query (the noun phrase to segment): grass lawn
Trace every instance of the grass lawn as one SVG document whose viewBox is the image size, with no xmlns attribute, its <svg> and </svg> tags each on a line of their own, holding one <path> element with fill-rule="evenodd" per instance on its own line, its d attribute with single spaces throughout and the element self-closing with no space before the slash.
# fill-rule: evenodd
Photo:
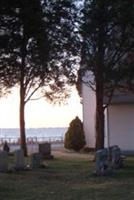
<svg viewBox="0 0 134 200">
<path fill-rule="evenodd" d="M 8 174 L 0 173 L 0 200 L 134 200 L 134 158 L 131 157 L 126 159 L 126 166 L 122 169 L 117 171 L 113 176 L 109 177 L 93 177 L 92 172 L 94 167 L 94 163 L 86 159 L 78 158 L 73 159 L 68 157 L 67 159 L 63 158 L 56 158 L 50 161 L 47 161 L 48 165 L 45 169 L 38 169 L 30 171 L 26 171 L 13 173 Z"/>
</svg>

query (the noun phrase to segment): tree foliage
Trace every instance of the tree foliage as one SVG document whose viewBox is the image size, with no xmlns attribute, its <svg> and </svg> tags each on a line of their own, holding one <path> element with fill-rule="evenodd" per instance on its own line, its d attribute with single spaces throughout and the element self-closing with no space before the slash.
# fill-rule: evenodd
<svg viewBox="0 0 134 200">
<path fill-rule="evenodd" d="M 82 58 L 81 65 L 82 63 L 82 70 L 87 70 L 91 71 L 95 78 L 93 79 L 86 84 L 92 85 L 96 85 L 96 79 L 99 69 L 102 73 L 102 77 L 104 84 L 104 91 L 107 95 L 113 90 L 114 84 L 119 85 L 120 81 L 122 82 L 123 65 L 122 64 L 128 53 L 134 51 L 134 13 L 133 15 L 134 8 L 134 4 L 124 0 L 125 1 L 115 0 L 117 1 L 101 0 L 103 1 L 97 0 L 86 0 L 84 5 L 83 14 L 83 24 L 81 27 L 81 32 L 83 39 L 83 45 L 81 54 Z"/>
<path fill-rule="evenodd" d="M 7 0 L 6 1 L 2 0 L 1 3 L 1 16 L 0 20 L 1 26 L 1 60 L 0 58 L 2 69 L 1 67 L 1 72 L 3 72 L 4 65 L 8 75 L 12 73 L 12 81 L 16 82 L 20 82 L 21 73 L 20 73 L 22 66 L 22 51 L 23 51 L 25 59 L 23 74 L 25 78 L 24 82 L 25 88 L 29 88 L 28 89 L 25 102 L 31 97 L 31 92 L 29 95 L 29 89 L 32 85 L 32 89 L 38 85 L 45 86 L 44 91 L 47 97 L 53 98 L 53 94 L 56 98 L 56 92 L 60 91 L 60 97 L 63 95 L 65 90 L 66 90 L 65 85 L 74 83 L 76 79 L 76 72 L 78 59 L 76 57 L 79 43 L 77 41 L 74 28 L 74 19 L 77 15 L 77 10 L 75 10 L 75 5 L 69 1 L 64 2 L 59 0 L 52 1 L 40 1 L 36 0 L 28 1 L 19 1 L 13 0 L 11 5 L 11 2 Z M 76 43 L 72 43 L 73 40 Z"/>
<path fill-rule="evenodd" d="M 21 1 L 13 0 L 12 2 L 8 0 L 2 0 L 0 4 L 0 73 L 7 77 L 4 81 L 5 85 L 9 86 L 18 85 L 20 89 L 20 123 L 21 145 L 26 155 L 25 132 L 25 117 L 24 119 L 25 112 L 24 108 L 26 103 L 33 98 L 34 95 L 39 89 L 43 96 L 51 101 L 57 101 L 62 100 L 68 96 L 68 84 L 73 84 L 76 79 L 77 60 L 76 57 L 76 49 L 77 39 L 74 46 L 71 42 L 75 36 L 72 32 L 74 19 L 71 14 L 75 12 L 73 1 L 66 1 L 63 8 L 63 1 L 58 0 L 52 1 L 44 1 L 34 0 L 30 1 L 26 0 L 19 0 Z M 69 34 L 70 36 L 70 40 L 68 40 Z"/>
</svg>

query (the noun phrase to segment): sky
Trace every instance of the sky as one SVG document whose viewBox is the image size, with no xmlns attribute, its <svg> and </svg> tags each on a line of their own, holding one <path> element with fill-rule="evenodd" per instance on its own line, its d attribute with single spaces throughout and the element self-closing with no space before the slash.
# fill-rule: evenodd
<svg viewBox="0 0 134 200">
<path fill-rule="evenodd" d="M 68 127 L 71 120 L 75 118 L 77 115 L 82 121 L 82 106 L 80 102 L 80 99 L 76 90 L 73 87 L 72 91 L 71 96 L 67 101 L 68 102 L 64 105 L 53 105 L 47 102 L 43 99 L 28 102 L 26 105 L 25 112 L 25 118 L 26 128 L 30 128 L 57 127 Z M 19 93 L 18 89 L 15 88 L 11 94 L 5 97 L 0 98 L 0 128 L 18 128 L 19 126 Z"/>
</svg>

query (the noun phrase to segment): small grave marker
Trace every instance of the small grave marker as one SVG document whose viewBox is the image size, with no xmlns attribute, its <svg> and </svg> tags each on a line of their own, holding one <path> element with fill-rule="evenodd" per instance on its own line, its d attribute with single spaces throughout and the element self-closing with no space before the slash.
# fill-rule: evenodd
<svg viewBox="0 0 134 200">
<path fill-rule="evenodd" d="M 42 159 L 40 154 L 38 153 L 33 153 L 31 156 L 31 165 L 30 163 L 31 168 L 38 168 L 42 165 L 41 164 Z"/>
<path fill-rule="evenodd" d="M 39 145 L 39 153 L 44 157 L 42 158 L 51 159 L 54 157 L 51 155 L 51 144 L 49 143 L 42 143 L 40 144 Z"/>
<path fill-rule="evenodd" d="M 23 170 L 25 167 L 24 154 L 22 149 L 18 149 L 20 150 L 16 150 L 15 153 L 15 169 L 18 170 Z"/>
<path fill-rule="evenodd" d="M 123 167 L 124 163 L 124 159 L 122 155 L 121 154 L 121 149 L 116 145 L 114 146 L 112 146 L 111 149 L 111 158 L 112 166 L 115 170 L 116 169 Z"/>
<path fill-rule="evenodd" d="M 0 172 L 7 172 L 8 170 L 8 155 L 6 151 L 0 151 Z"/>
<path fill-rule="evenodd" d="M 102 150 L 98 150 L 96 153 L 96 174 L 99 175 L 105 175 L 106 171 L 108 167 L 108 153 L 107 149 L 100 149 Z"/>
</svg>

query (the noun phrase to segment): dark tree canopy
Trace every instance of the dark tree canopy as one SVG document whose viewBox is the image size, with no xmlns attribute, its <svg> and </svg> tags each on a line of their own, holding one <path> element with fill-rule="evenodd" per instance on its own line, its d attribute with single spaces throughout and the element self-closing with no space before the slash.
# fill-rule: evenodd
<svg viewBox="0 0 134 200">
<path fill-rule="evenodd" d="M 104 83 L 105 91 L 109 91 L 114 88 L 112 88 L 114 82 L 118 83 L 122 80 L 123 66 L 122 64 L 129 52 L 133 52 L 134 50 L 134 1 L 127 1 L 114 0 L 116 1 L 108 0 L 85 0 L 83 12 L 83 24 L 81 27 L 81 32 L 83 39 L 83 45 L 81 54 L 82 58 L 81 64 L 81 68 L 87 70 L 92 71 L 94 76 L 94 81 L 88 84 L 96 84 L 96 77 L 99 70 L 102 71 L 102 77 Z"/>
<path fill-rule="evenodd" d="M 2 0 L 0 3 L 0 72 L 4 85 L 9 87 L 17 84 L 20 88 L 20 123 L 21 141 L 21 145 L 26 155 L 25 140 L 25 127 L 24 112 L 25 105 L 39 89 L 44 97 L 52 101 L 58 101 L 62 100 L 68 96 L 68 85 L 74 84 L 76 80 L 78 58 L 76 56 L 76 49 L 78 48 L 77 41 L 74 34 L 75 30 L 73 24 L 76 16 L 75 3 L 68 1 L 64 2 L 59 0 L 53 1 L 29 0 L 13 0 L 12 2 L 8 0 Z M 74 40 L 75 44 L 71 42 Z"/>
<path fill-rule="evenodd" d="M 30 82 L 34 87 L 37 82 L 37 78 L 38 78 L 42 81 L 41 85 L 49 85 L 49 92 L 47 92 L 48 96 L 53 94 L 59 90 L 64 89 L 65 83 L 74 83 L 76 79 L 76 71 L 78 59 L 76 59 L 78 44 L 76 37 L 74 29 L 74 15 L 76 18 L 77 12 L 75 9 L 75 5 L 69 1 L 64 2 L 59 0 L 55 1 L 41 1 L 35 0 L 29 1 L 25 0 L 23 1 L 19 1 L 13 0 L 11 5 L 11 2 L 7 0 L 5 1 L 1 1 L 0 24 L 1 30 L 0 41 L 1 51 L 0 55 L 1 69 L 0 71 L 3 72 L 4 65 L 6 66 L 7 74 L 12 74 L 12 81 L 16 82 L 20 81 L 21 76 L 20 71 L 22 59 L 22 53 L 25 58 L 25 69 L 23 73 L 26 78 L 25 83 L 27 86 Z M 72 41 L 76 41 L 74 42 L 72 46 Z M 36 81 L 32 82 L 34 78 Z M 54 93 L 52 91 L 54 88 Z"/>
</svg>

